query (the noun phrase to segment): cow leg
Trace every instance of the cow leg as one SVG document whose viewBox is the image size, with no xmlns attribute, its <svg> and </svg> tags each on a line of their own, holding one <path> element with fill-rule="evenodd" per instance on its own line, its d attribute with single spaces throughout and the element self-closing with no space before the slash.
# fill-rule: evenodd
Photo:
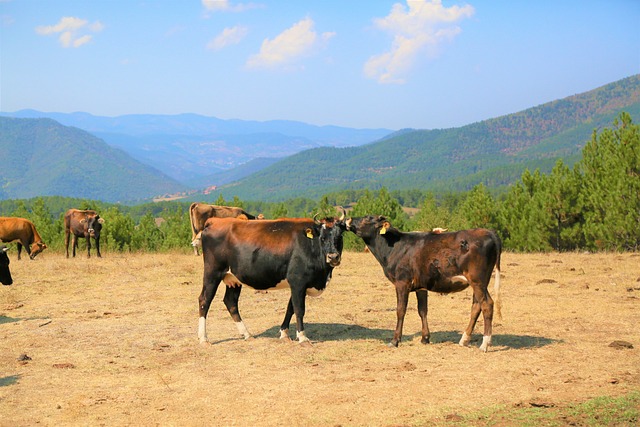
<svg viewBox="0 0 640 427">
<path fill-rule="evenodd" d="M 65 236 L 64 243 L 66 251 L 66 258 L 69 258 L 69 243 L 70 233 L 69 231 L 65 231 Z"/>
<path fill-rule="evenodd" d="M 100 248 L 99 243 L 99 238 L 96 238 L 95 241 L 96 251 L 97 257 L 101 258 Z"/>
<path fill-rule="evenodd" d="M 219 285 L 225 273 L 223 272 L 214 271 L 208 268 L 205 263 L 205 269 L 203 277 L 203 288 L 198 300 L 199 304 L 199 317 L 198 336 L 200 343 L 207 343 L 206 324 L 206 318 L 212 301 Z"/>
<path fill-rule="evenodd" d="M 293 308 L 294 313 L 296 317 L 297 328 L 296 337 L 300 343 L 310 342 L 309 338 L 306 337 L 304 330 L 304 325 L 303 320 L 306 308 L 305 307 L 306 289 L 301 286 L 297 289 L 292 286 L 291 291 L 291 301 Z"/>
<path fill-rule="evenodd" d="M 75 258 L 78 241 L 78 237 L 74 234 L 72 237 L 72 254 L 73 258 Z"/>
<path fill-rule="evenodd" d="M 235 323 L 239 333 L 246 339 L 251 338 L 251 335 L 246 328 L 243 322 L 239 313 L 238 304 L 239 299 L 242 288 L 241 286 L 229 286 L 226 288 L 225 295 L 223 301 L 228 311 Z"/>
<path fill-rule="evenodd" d="M 284 319 L 281 325 L 280 332 L 280 339 L 286 340 L 290 341 L 289 332 L 289 328 L 291 319 L 294 313 L 292 298 L 290 297 Z"/>
<path fill-rule="evenodd" d="M 90 258 L 91 243 L 91 239 L 90 235 L 88 235 L 86 236 L 87 248 L 87 258 Z"/>
<path fill-rule="evenodd" d="M 480 346 L 480 351 L 486 352 L 491 344 L 492 336 L 492 324 L 494 308 L 494 303 L 487 290 L 487 285 L 482 288 L 483 298 L 480 304 L 483 315 L 484 323 L 484 327 L 483 340 Z"/>
<path fill-rule="evenodd" d="M 393 338 L 389 345 L 391 347 L 398 347 L 401 340 L 403 327 L 404 318 L 406 313 L 408 302 L 409 291 L 407 286 L 403 283 L 398 283 L 400 284 L 396 284 L 397 308 L 397 323 Z"/>
<path fill-rule="evenodd" d="M 484 322 L 484 333 L 482 343 L 480 347 L 481 351 L 486 352 L 491 342 L 492 327 L 493 307 L 493 301 L 485 288 L 475 282 L 472 283 L 473 293 L 473 300 L 470 317 L 470 321 L 466 329 L 463 334 L 459 344 L 465 346 L 469 344 L 474 327 L 481 312 L 483 312 Z"/>
<path fill-rule="evenodd" d="M 22 244 L 19 242 L 17 242 L 17 246 L 18 258 L 16 259 L 20 260 L 21 258 Z M 25 248 L 26 250 L 26 247 Z"/>
<path fill-rule="evenodd" d="M 421 343 L 426 344 L 430 343 L 430 333 L 427 320 L 428 306 L 428 292 L 426 289 L 416 291 L 416 294 L 418 306 L 418 312 L 422 322 L 422 336 Z"/>
</svg>

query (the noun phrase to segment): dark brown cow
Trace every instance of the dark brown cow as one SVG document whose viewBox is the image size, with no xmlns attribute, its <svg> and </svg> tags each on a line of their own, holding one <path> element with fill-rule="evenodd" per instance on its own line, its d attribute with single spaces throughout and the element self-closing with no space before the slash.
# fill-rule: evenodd
<svg viewBox="0 0 640 427">
<path fill-rule="evenodd" d="M 11 285 L 13 282 L 11 274 L 9 268 L 10 261 L 6 253 L 8 249 L 3 244 L 0 248 L 0 282 L 4 285 Z"/>
<path fill-rule="evenodd" d="M 476 229 L 445 233 L 440 231 L 423 233 L 419 232 L 406 233 L 393 228 L 384 216 L 368 216 L 359 218 L 351 218 L 346 221 L 347 229 L 362 238 L 369 249 L 381 265 L 385 275 L 395 285 L 397 300 L 397 325 L 390 346 L 398 346 L 402 336 L 403 323 L 407 308 L 409 293 L 416 292 L 418 311 L 422 321 L 422 343 L 429 343 L 430 335 L 427 320 L 427 309 L 428 291 L 447 293 L 462 291 L 470 285 L 473 291 L 473 298 L 470 321 L 460 340 L 460 345 L 465 346 L 469 344 L 474 327 L 481 311 L 484 319 L 484 330 L 483 339 L 480 349 L 486 352 L 491 343 L 494 302 L 488 292 L 488 285 L 495 265 L 496 271 L 495 279 L 496 313 L 500 317 L 499 298 L 501 241 L 493 231 L 485 229 Z"/>
<path fill-rule="evenodd" d="M 192 247 L 193 245 L 195 255 L 199 255 L 198 249 L 201 245 L 200 236 L 205 227 L 205 224 L 208 219 L 213 217 L 224 218 L 230 217 L 249 220 L 256 219 L 256 217 L 237 207 L 219 206 L 200 203 L 192 203 L 190 206 L 189 211 L 192 233 Z"/>
<path fill-rule="evenodd" d="M 14 217 L 0 217 L 0 242 L 8 243 L 17 242 L 18 260 L 21 260 L 21 253 L 23 245 L 32 260 L 34 257 L 48 247 L 42 240 L 36 229 L 34 224 L 30 221 L 24 218 Z"/>
<path fill-rule="evenodd" d="M 95 210 L 80 210 L 71 208 L 64 215 L 66 257 L 69 258 L 69 238 L 72 234 L 72 256 L 76 257 L 76 250 L 78 243 L 78 238 L 85 238 L 87 242 L 87 257 L 90 258 L 91 242 L 91 238 L 94 238 L 95 242 L 97 256 L 101 258 L 100 247 L 100 234 L 104 221 Z"/>
<path fill-rule="evenodd" d="M 206 325 L 206 316 L 220 283 L 224 283 L 226 288 L 223 300 L 240 333 L 246 338 L 250 337 L 238 310 L 238 301 L 243 284 L 258 290 L 289 288 L 291 293 L 285 316 L 280 329 L 280 339 L 289 339 L 288 331 L 291 318 L 295 313 L 297 324 L 297 338 L 302 344 L 309 341 L 304 332 L 305 299 L 307 295 L 317 296 L 325 289 L 331 278 L 333 268 L 340 264 L 343 245 L 342 233 L 345 229 L 344 216 L 339 219 L 328 218 L 323 221 L 316 221 L 312 219 L 286 218 L 276 220 L 250 221 L 233 218 L 210 218 L 202 234 L 202 244 L 204 264 L 203 288 L 199 298 L 199 321 L 198 336 L 201 343 L 207 342 Z"/>
</svg>

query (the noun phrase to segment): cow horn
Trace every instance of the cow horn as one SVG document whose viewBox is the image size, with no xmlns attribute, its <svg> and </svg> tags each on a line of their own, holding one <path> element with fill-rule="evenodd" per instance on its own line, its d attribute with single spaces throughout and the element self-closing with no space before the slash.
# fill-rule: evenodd
<svg viewBox="0 0 640 427">
<path fill-rule="evenodd" d="M 320 222 L 317 218 L 320 213 L 319 211 L 318 213 L 316 213 L 313 217 L 313 219 L 316 224 L 320 224 Z"/>
<path fill-rule="evenodd" d="M 341 211 L 341 215 L 339 219 L 339 221 L 343 221 L 345 219 L 346 215 L 346 211 L 342 206 L 338 206 L 338 207 Z"/>
<path fill-rule="evenodd" d="M 7 247 L 2 247 L 2 251 L 5 252 L 6 252 L 10 249 Z"/>
</svg>

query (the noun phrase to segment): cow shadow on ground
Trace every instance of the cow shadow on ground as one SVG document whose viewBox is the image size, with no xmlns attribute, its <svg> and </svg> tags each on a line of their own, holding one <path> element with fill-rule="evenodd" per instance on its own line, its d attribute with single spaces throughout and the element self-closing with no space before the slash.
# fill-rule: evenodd
<svg viewBox="0 0 640 427">
<path fill-rule="evenodd" d="M 18 318 L 14 318 L 3 316 L 0 315 L 0 325 L 5 324 L 18 322 L 24 319 Z"/>
<path fill-rule="evenodd" d="M 0 377 L 0 387 L 10 386 L 15 384 L 19 381 L 20 377 L 20 375 L 10 375 L 12 376 Z"/>
<path fill-rule="evenodd" d="M 393 336 L 393 329 L 383 329 L 369 328 L 358 325 L 335 323 L 311 323 L 305 325 L 305 334 L 314 341 L 376 340 L 386 344 L 390 342 Z M 545 347 L 563 341 L 538 336 L 507 334 L 499 334 L 492 337 L 493 351 L 512 349 L 528 349 Z M 431 344 L 453 343 L 457 345 L 461 337 L 461 331 L 431 331 Z M 268 338 L 279 337 L 279 326 L 274 326 L 254 336 Z M 401 341 L 408 342 L 420 339 L 422 333 L 418 332 L 410 335 L 404 334 Z M 482 334 L 474 333 L 470 345 L 480 345 L 482 338 Z M 290 338 L 295 339 L 295 324 L 291 323 Z"/>
</svg>

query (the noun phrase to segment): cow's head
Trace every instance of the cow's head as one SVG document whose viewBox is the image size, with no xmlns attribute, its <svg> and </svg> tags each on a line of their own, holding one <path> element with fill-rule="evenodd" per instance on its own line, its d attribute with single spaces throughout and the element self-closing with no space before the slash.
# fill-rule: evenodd
<svg viewBox="0 0 640 427">
<path fill-rule="evenodd" d="M 85 221 L 84 219 L 80 222 L 82 223 L 86 221 L 86 229 L 89 236 L 95 238 L 99 238 L 101 229 L 102 229 L 102 224 L 106 221 L 97 214 L 93 216 L 89 216 Z"/>
<path fill-rule="evenodd" d="M 319 236 L 323 254 L 325 254 L 326 263 L 333 267 L 340 265 L 343 246 L 343 232 L 346 231 L 346 226 L 344 221 L 345 215 L 344 209 L 342 209 L 342 216 L 339 218 L 326 218 L 320 221 L 314 218 L 316 224 L 320 226 L 319 231 Z"/>
<path fill-rule="evenodd" d="M 0 282 L 4 285 L 11 285 L 13 282 L 11 274 L 9 268 L 10 261 L 6 252 L 9 249 L 4 246 L 0 246 Z"/>
<path fill-rule="evenodd" d="M 369 216 L 350 218 L 345 221 L 346 229 L 354 233 L 366 241 L 374 238 L 378 234 L 384 235 L 391 228 L 391 224 L 386 217 L 379 215 L 375 216 L 369 215 Z"/>
<path fill-rule="evenodd" d="M 47 248 L 47 246 L 44 242 L 40 241 L 39 242 L 35 242 L 31 247 L 30 259 L 32 259 L 33 260 L 36 256 L 37 255 L 45 249 Z"/>
</svg>

